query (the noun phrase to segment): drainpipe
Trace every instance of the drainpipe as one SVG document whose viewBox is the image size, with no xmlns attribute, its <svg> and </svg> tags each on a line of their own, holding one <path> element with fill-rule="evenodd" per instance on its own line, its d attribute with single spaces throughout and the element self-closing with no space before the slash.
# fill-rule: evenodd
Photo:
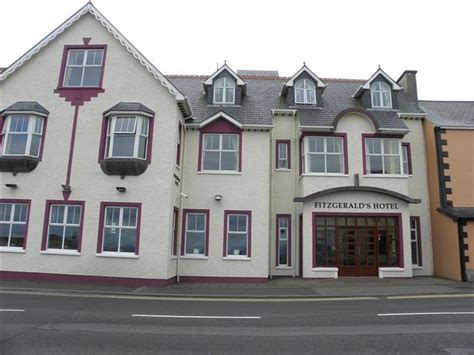
<svg viewBox="0 0 474 355">
<path fill-rule="evenodd" d="M 185 143 L 186 142 L 185 135 L 186 127 L 185 129 L 185 124 L 182 124 L 181 145 L 181 158 L 180 181 L 180 187 L 178 204 L 179 214 L 178 212 L 177 231 L 177 248 L 176 253 L 177 251 L 176 274 L 176 282 L 179 283 L 180 281 L 180 261 L 181 257 L 182 225 L 183 213 L 182 208 L 184 195 L 184 180 L 183 178 L 185 166 L 185 154 L 186 150 Z"/>
<path fill-rule="evenodd" d="M 268 262 L 269 271 L 268 273 L 270 281 L 273 277 L 272 272 L 272 256 L 271 258 L 272 252 L 272 217 L 274 213 L 273 208 L 273 193 L 274 189 L 273 182 L 273 168 L 272 164 L 273 158 L 272 160 L 273 154 L 273 130 L 270 130 L 270 137 L 269 142 L 270 140 L 269 155 L 270 155 L 269 160 L 269 181 L 270 185 L 269 198 L 269 216 L 268 220 L 269 225 L 268 229 L 269 233 L 268 244 Z"/>
<path fill-rule="evenodd" d="M 464 238 L 464 231 L 463 227 L 466 223 L 464 219 L 459 219 L 458 221 L 457 219 L 458 235 L 459 256 L 460 260 L 460 269 L 461 279 L 463 282 L 467 282 L 466 265 L 465 249 Z"/>
<path fill-rule="evenodd" d="M 293 141 L 295 142 L 293 151 L 293 155 L 298 159 L 294 159 L 293 168 L 294 172 L 293 187 L 294 192 L 293 196 L 297 197 L 297 184 L 299 164 L 298 153 L 298 142 L 297 131 L 296 127 L 297 121 L 296 113 L 294 112 L 292 116 L 293 120 Z M 293 221 L 291 231 L 293 237 L 292 240 L 292 264 L 293 278 L 297 277 L 296 276 L 296 268 L 299 264 L 296 259 L 297 251 L 297 245 L 296 241 L 299 240 L 299 236 L 297 236 L 296 228 L 297 216 L 297 205 L 293 201 Z M 300 254 L 300 258 L 302 257 Z"/>
</svg>

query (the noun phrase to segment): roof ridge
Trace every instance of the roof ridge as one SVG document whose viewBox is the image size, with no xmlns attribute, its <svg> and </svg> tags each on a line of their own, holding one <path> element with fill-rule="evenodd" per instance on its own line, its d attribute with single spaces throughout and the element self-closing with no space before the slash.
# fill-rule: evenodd
<svg viewBox="0 0 474 355">
<path fill-rule="evenodd" d="M 206 79 L 210 76 L 201 74 L 165 74 L 165 77 L 172 79 Z M 241 75 L 240 77 L 243 79 L 266 80 L 287 80 L 291 77 L 283 76 L 265 76 Z M 336 78 L 321 78 L 325 81 L 340 82 L 345 82 L 364 83 L 367 81 L 363 79 Z"/>
</svg>

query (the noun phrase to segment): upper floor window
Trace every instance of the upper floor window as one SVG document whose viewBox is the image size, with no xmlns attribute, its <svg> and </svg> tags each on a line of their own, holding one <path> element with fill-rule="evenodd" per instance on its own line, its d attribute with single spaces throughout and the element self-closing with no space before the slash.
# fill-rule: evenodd
<svg viewBox="0 0 474 355">
<path fill-rule="evenodd" d="M 227 77 L 221 77 L 215 81 L 214 86 L 214 104 L 235 104 L 235 82 L 231 79 Z"/>
<path fill-rule="evenodd" d="M 371 89 L 372 107 L 381 108 L 392 108 L 391 90 L 388 84 L 382 81 L 377 81 L 371 84 Z"/>
<path fill-rule="evenodd" d="M 288 140 L 277 140 L 276 143 L 276 169 L 285 170 L 289 169 L 291 168 L 290 157 L 290 141 Z"/>
<path fill-rule="evenodd" d="M 107 133 L 106 156 L 108 158 L 133 158 L 146 159 L 147 157 L 149 123 L 148 117 L 136 116 L 117 116 L 109 119 Z"/>
<path fill-rule="evenodd" d="M 7 117 L 4 123 L 2 133 L 2 155 L 28 156 L 39 157 L 43 132 L 43 128 L 44 118 L 38 116 L 28 115 L 12 115 Z"/>
<path fill-rule="evenodd" d="M 305 79 L 301 79 L 296 82 L 294 86 L 295 92 L 295 104 L 316 104 L 316 89 L 314 84 L 311 80 Z"/>
<path fill-rule="evenodd" d="M 28 203 L 14 203 L 6 202 L 8 203 L 0 202 L 0 250 L 4 248 L 25 248 L 25 243 L 27 231 L 28 208 L 29 208 Z"/>
<path fill-rule="evenodd" d="M 104 49 L 68 49 L 67 58 L 64 76 L 64 87 L 99 87 L 101 83 L 101 79 L 103 67 Z"/>
<path fill-rule="evenodd" d="M 202 161 L 202 170 L 215 171 L 238 171 L 239 167 L 239 134 L 203 134 Z"/>
<path fill-rule="evenodd" d="M 411 158 L 411 148 L 410 143 L 406 142 L 402 142 L 402 155 L 403 173 L 406 175 L 412 175 L 413 173 L 412 163 Z"/>
<path fill-rule="evenodd" d="M 342 137 L 306 136 L 303 141 L 303 164 L 305 173 L 320 173 L 324 174 L 329 173 L 341 174 L 346 173 L 345 160 L 344 153 L 345 155 L 344 138 Z"/>
<path fill-rule="evenodd" d="M 181 149 L 182 133 L 183 127 L 181 123 L 182 122 L 179 122 L 178 127 L 177 138 L 176 157 L 176 165 L 179 166 L 181 165 Z"/>
<path fill-rule="evenodd" d="M 401 174 L 403 170 L 402 162 L 401 145 L 400 139 L 392 138 L 365 138 L 365 154 L 366 174 L 385 174 L 392 175 Z"/>
</svg>

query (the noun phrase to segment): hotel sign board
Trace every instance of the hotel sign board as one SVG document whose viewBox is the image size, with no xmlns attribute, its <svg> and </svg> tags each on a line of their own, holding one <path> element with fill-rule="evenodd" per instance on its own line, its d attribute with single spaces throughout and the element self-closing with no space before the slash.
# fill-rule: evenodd
<svg viewBox="0 0 474 355">
<path fill-rule="evenodd" d="M 369 210 L 367 209 L 374 210 L 398 210 L 399 208 L 398 203 L 371 202 L 341 202 L 315 202 L 314 207 L 320 209 L 348 209 Z"/>
</svg>

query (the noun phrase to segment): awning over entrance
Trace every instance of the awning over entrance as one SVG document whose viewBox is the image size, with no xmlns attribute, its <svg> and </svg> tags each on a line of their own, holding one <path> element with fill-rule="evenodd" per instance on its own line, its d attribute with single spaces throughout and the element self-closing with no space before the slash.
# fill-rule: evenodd
<svg viewBox="0 0 474 355">
<path fill-rule="evenodd" d="M 404 201 L 408 203 L 416 204 L 421 203 L 421 199 L 415 199 L 397 192 L 381 188 L 368 186 L 344 186 L 342 187 L 332 188 L 316 192 L 306 196 L 302 197 L 295 197 L 293 202 L 305 202 L 315 198 L 324 196 L 330 194 L 341 192 L 372 192 L 386 195 Z"/>
</svg>

